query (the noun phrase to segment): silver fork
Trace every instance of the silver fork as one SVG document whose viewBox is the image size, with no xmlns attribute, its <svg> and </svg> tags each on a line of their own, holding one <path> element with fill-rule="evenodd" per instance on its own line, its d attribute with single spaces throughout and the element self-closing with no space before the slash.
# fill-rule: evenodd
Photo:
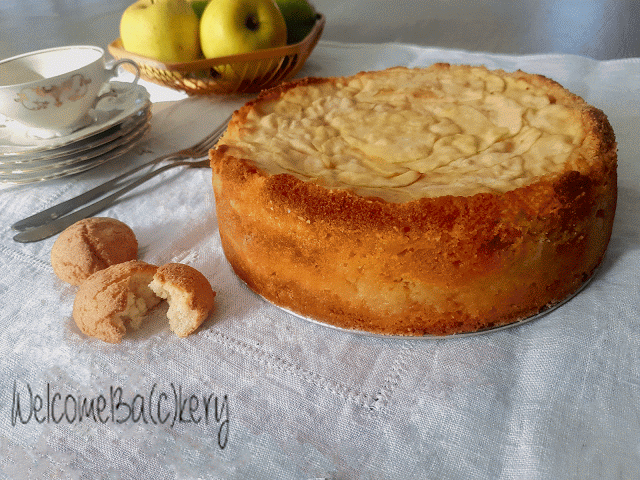
<svg viewBox="0 0 640 480">
<path fill-rule="evenodd" d="M 45 226 L 51 222 L 120 186 L 123 180 L 146 168 L 165 161 L 180 162 L 184 160 L 201 158 L 206 155 L 225 131 L 230 117 L 195 145 L 176 152 L 164 155 L 147 162 L 79 195 L 28 217 L 13 224 L 11 228 L 21 232 L 41 226 Z M 142 177 L 110 196 L 111 202 L 105 201 L 99 205 L 104 205 L 101 210 L 111 204 L 113 200 L 157 174 L 175 166 L 186 165 L 186 163 L 172 163 L 152 171 L 146 176 Z M 95 207 L 89 210 L 93 212 L 77 219 L 93 215 L 99 211 Z"/>
<path fill-rule="evenodd" d="M 79 220 L 89 217 L 105 209 L 112 204 L 119 197 L 153 177 L 169 169 L 180 166 L 185 166 L 189 168 L 209 167 L 209 159 L 199 161 L 187 160 L 178 161 L 164 165 L 156 169 L 141 176 L 115 192 L 81 209 L 59 217 L 47 223 L 22 231 L 13 237 L 14 241 L 22 243 L 27 243 L 39 241 L 50 237 L 62 231 Z"/>
</svg>

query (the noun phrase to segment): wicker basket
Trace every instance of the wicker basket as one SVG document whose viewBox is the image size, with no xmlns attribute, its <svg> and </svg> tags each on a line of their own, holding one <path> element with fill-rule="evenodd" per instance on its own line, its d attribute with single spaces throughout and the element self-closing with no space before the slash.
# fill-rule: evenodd
<svg viewBox="0 0 640 480">
<path fill-rule="evenodd" d="M 304 40 L 299 43 L 276 48 L 260 50 L 244 54 L 208 59 L 197 60 L 192 62 L 167 64 L 147 57 L 131 53 L 123 49 L 121 39 L 116 39 L 107 47 L 115 59 L 128 58 L 139 64 L 141 78 L 155 83 L 186 92 L 191 95 L 229 94 L 240 93 L 254 93 L 276 85 L 291 78 L 299 71 L 317 43 L 323 31 L 325 20 L 323 15 L 318 14 L 314 27 Z M 133 71 L 133 67 L 123 64 L 124 68 Z"/>
</svg>

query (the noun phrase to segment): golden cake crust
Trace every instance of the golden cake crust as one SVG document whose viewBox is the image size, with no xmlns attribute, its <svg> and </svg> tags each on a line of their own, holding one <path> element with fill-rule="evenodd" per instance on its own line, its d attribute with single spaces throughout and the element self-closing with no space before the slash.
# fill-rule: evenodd
<svg viewBox="0 0 640 480">
<path fill-rule="evenodd" d="M 267 102 L 278 101 L 288 90 L 337 80 L 333 79 L 306 79 L 269 90 L 237 112 L 224 138 L 210 154 L 220 234 L 225 254 L 236 272 L 251 289 L 277 305 L 338 327 L 392 335 L 441 335 L 470 332 L 510 323 L 538 313 L 568 297 L 580 288 L 601 262 L 610 237 L 616 202 L 616 138 L 603 112 L 591 106 L 550 79 L 521 72 L 509 73 L 498 71 L 498 75 L 522 80 L 544 89 L 550 100 L 570 107 L 581 120 L 583 135 L 580 147 L 554 172 L 534 177 L 528 184 L 503 192 L 480 192 L 469 195 L 428 196 L 408 201 L 396 202 L 357 193 L 348 188 L 331 188 L 284 173 L 268 173 L 257 160 L 228 154 L 249 116 Z M 437 64 L 432 69 L 470 68 Z M 378 74 L 393 74 L 396 68 Z"/>
</svg>

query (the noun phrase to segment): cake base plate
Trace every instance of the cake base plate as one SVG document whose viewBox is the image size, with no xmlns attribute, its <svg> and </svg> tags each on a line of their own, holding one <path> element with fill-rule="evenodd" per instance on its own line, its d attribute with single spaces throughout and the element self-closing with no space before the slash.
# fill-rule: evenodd
<svg viewBox="0 0 640 480">
<path fill-rule="evenodd" d="M 245 282 L 239 279 L 244 283 L 248 290 L 255 294 L 267 303 L 289 314 L 305 321 L 345 333 L 362 336 L 367 336 L 385 339 L 420 340 L 428 340 L 460 338 L 481 335 L 519 326 L 537 319 L 546 315 L 565 304 L 578 294 L 588 285 L 598 272 L 599 266 L 593 273 L 577 290 L 560 301 L 531 316 L 506 324 L 487 328 L 472 332 L 458 333 L 443 335 L 428 334 L 426 335 L 392 335 L 376 333 L 357 329 L 349 329 L 333 325 L 324 321 L 302 315 L 296 312 L 278 305 L 251 290 Z"/>
</svg>

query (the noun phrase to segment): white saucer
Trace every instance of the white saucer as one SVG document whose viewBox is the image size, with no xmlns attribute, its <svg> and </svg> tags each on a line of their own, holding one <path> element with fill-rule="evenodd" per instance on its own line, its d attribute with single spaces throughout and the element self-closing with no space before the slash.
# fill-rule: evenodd
<svg viewBox="0 0 640 480">
<path fill-rule="evenodd" d="M 150 108 L 146 108 L 137 112 L 123 121 L 87 139 L 34 155 L 24 155 L 0 157 L 0 173 L 18 169 L 34 169 L 43 168 L 55 164 L 60 164 L 73 159 L 81 160 L 88 154 L 98 149 L 108 145 L 112 141 L 119 139 L 128 135 L 130 131 L 137 127 L 142 123 L 148 122 L 151 115 Z"/>
<path fill-rule="evenodd" d="M 92 120 L 91 124 L 68 135 L 44 139 L 34 135 L 32 130 L 17 122 L 0 115 L 0 158 L 7 160 L 7 157 L 27 156 L 34 157 L 50 154 L 55 150 L 75 143 L 89 140 L 94 136 L 122 122 L 129 117 L 150 106 L 150 99 L 149 94 L 143 86 L 120 82 L 109 82 L 105 87 L 105 91 L 111 90 L 116 94 L 102 99 L 90 114 Z"/>
<path fill-rule="evenodd" d="M 99 141 L 88 144 L 87 148 L 72 151 L 68 153 L 64 152 L 57 156 L 35 159 L 13 161 L 0 164 L 0 179 L 10 176 L 42 173 L 54 169 L 80 163 L 113 150 L 131 137 L 135 137 L 136 133 L 148 124 L 151 117 L 150 109 L 145 109 L 141 114 L 129 118 L 117 126 L 106 131 L 107 135 Z"/>
<path fill-rule="evenodd" d="M 141 139 L 150 128 L 149 115 L 146 121 L 141 122 L 132 130 L 126 135 L 109 143 L 105 146 L 99 148 L 83 157 L 82 161 L 59 164 L 55 164 L 49 168 L 32 170 L 26 169 L 22 171 L 16 168 L 15 170 L 9 173 L 0 173 L 0 185 L 6 187 L 29 184 L 74 175 L 96 167 L 102 164 L 120 157 L 131 150 Z"/>
</svg>

